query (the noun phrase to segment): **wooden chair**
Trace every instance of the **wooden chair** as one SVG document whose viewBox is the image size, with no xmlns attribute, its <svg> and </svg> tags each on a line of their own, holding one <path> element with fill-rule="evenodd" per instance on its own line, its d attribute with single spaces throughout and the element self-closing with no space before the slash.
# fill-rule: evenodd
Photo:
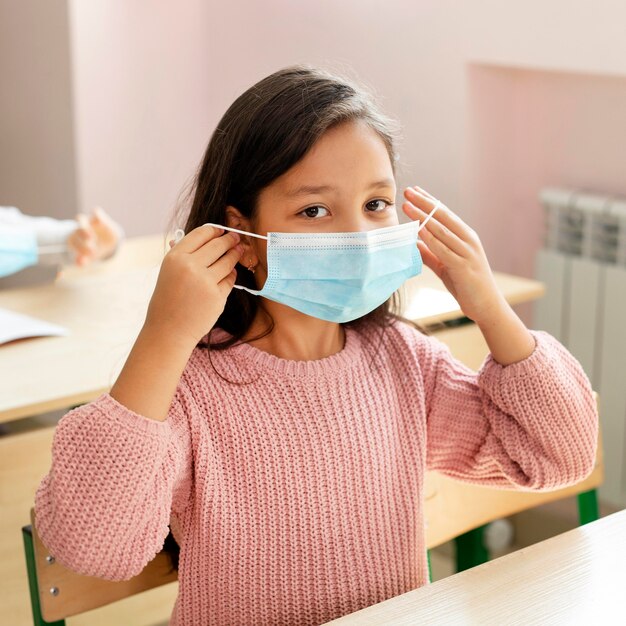
<svg viewBox="0 0 626 626">
<path fill-rule="evenodd" d="M 64 626 L 66 618 L 103 606 L 130 596 L 177 580 L 177 571 L 173 569 L 168 553 L 160 552 L 138 575 L 127 581 L 109 581 L 75 573 L 55 561 L 54 556 L 49 554 L 38 535 L 34 522 L 34 510 L 31 509 L 31 524 L 22 528 L 33 617 L 35 626 Z"/>
<path fill-rule="evenodd" d="M 484 529 L 488 523 L 552 501 L 573 496 L 577 497 L 580 526 L 599 518 L 596 490 L 604 480 L 603 448 L 600 432 L 598 443 L 595 466 L 591 474 L 583 481 L 575 485 L 549 492 L 538 492 L 507 490 L 479 486 L 460 482 L 435 472 L 427 473 L 425 483 L 426 544 L 429 550 L 450 540 L 455 540 L 456 552 L 456 570 L 461 571 L 488 561 L 489 555 L 483 541 Z M 594 393 L 597 403 L 599 397 Z"/>
</svg>

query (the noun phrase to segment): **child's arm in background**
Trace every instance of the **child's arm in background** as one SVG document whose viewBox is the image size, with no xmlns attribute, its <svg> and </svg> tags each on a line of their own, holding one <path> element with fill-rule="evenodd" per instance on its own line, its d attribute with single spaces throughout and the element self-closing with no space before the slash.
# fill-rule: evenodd
<svg viewBox="0 0 626 626">
<path fill-rule="evenodd" d="M 47 246 L 58 246 L 64 248 L 60 251 L 41 255 L 39 259 L 39 264 L 46 265 L 71 264 L 73 261 L 71 253 L 66 244 L 70 235 L 79 228 L 78 221 L 70 219 L 58 219 L 47 216 L 32 216 L 22 213 L 17 207 L 0 206 L 0 224 L 12 227 L 24 228 L 35 233 L 38 247 Z"/>
<path fill-rule="evenodd" d="M 111 392 L 69 412 L 61 419 L 55 431 L 50 471 L 39 486 L 35 504 L 36 523 L 44 544 L 60 562 L 79 573 L 111 579 L 127 579 L 139 573 L 163 546 L 171 513 L 181 514 L 190 499 L 192 455 L 190 434 L 195 408 L 193 397 L 183 373 L 189 357 L 198 341 L 215 324 L 234 282 L 234 267 L 241 254 L 234 246 L 238 238 L 229 234 L 221 238 L 217 229 L 199 227 L 191 232 L 169 252 L 163 262 L 144 326 Z"/>
<path fill-rule="evenodd" d="M 98 207 L 90 217 L 80 213 L 77 219 L 59 219 L 46 216 L 33 216 L 25 214 L 15 207 L 0 207 L 0 224 L 8 226 L 27 229 L 35 234 L 39 251 L 38 263 L 42 265 L 68 265 L 75 262 L 80 266 L 94 260 L 104 260 L 113 256 L 119 247 L 120 241 L 125 237 L 124 228 Z"/>
</svg>

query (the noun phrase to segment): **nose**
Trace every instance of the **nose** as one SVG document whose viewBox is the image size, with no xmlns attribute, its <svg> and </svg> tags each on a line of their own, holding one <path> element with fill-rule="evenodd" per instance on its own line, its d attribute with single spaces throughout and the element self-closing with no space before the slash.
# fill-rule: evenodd
<svg viewBox="0 0 626 626">
<path fill-rule="evenodd" d="M 372 220 L 368 220 L 364 215 L 363 217 L 347 218 L 339 224 L 340 228 L 338 232 L 364 232 L 380 228 L 380 224 L 373 223 Z"/>
</svg>

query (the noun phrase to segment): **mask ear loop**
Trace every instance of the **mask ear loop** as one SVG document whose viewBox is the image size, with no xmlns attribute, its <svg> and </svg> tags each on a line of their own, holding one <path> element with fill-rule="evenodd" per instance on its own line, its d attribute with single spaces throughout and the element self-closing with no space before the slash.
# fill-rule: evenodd
<svg viewBox="0 0 626 626">
<path fill-rule="evenodd" d="M 208 225 L 227 230 L 239 233 L 240 234 L 254 237 L 267 240 L 268 237 L 245 231 L 217 224 L 209 223 L 205 223 L 204 226 Z M 259 295 L 261 292 L 258 290 L 252 290 L 246 287 L 240 285 L 234 284 L 233 287 L 238 289 L 247 291 L 255 295 Z M 174 234 L 176 244 L 185 236 L 183 229 L 177 229 Z"/>
<path fill-rule="evenodd" d="M 434 214 L 439 207 L 443 205 L 441 203 L 438 199 L 436 203 L 436 204 L 425 220 L 419 226 L 417 230 L 418 232 L 424 227 Z"/>
<path fill-rule="evenodd" d="M 212 223 L 205 223 L 204 225 L 214 226 L 218 228 L 235 232 L 245 235 L 267 240 L 269 237 L 259 235 L 255 233 L 244 231 L 234 228 Z M 183 229 L 177 229 L 174 234 L 176 244 L 185 236 Z"/>
</svg>

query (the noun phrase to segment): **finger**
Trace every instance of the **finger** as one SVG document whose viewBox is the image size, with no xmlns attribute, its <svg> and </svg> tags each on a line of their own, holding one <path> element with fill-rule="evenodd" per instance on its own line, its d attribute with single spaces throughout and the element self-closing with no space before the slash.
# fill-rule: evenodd
<svg viewBox="0 0 626 626">
<path fill-rule="evenodd" d="M 422 259 L 425 265 L 431 269 L 440 279 L 444 268 L 442 264 L 438 258 L 433 254 L 424 242 L 420 240 L 417 243 L 420 253 Z"/>
<path fill-rule="evenodd" d="M 77 228 L 76 232 L 81 239 L 85 240 L 92 239 L 93 235 L 90 224 L 86 215 L 82 213 L 77 215 L 78 228 Z"/>
<path fill-rule="evenodd" d="M 421 238 L 425 242 L 429 249 L 439 260 L 445 266 L 455 265 L 464 260 L 461 256 L 455 253 L 454 251 L 438 238 L 426 227 L 420 233 Z M 432 224 L 432 221 L 428 224 Z"/>
<path fill-rule="evenodd" d="M 468 245 L 464 242 L 455 234 L 442 224 L 433 216 L 420 231 L 420 235 L 428 231 L 436 237 L 455 253 L 464 258 L 468 256 L 470 252 Z M 408 202 L 403 204 L 403 209 L 407 215 L 413 219 L 418 219 L 423 222 L 428 215 L 425 211 Z"/>
<path fill-rule="evenodd" d="M 111 217 L 100 207 L 98 206 L 94 208 L 93 213 L 92 219 L 98 223 L 107 224 L 111 223 Z"/>
<path fill-rule="evenodd" d="M 233 269 L 229 274 L 218 283 L 218 287 L 226 296 L 232 290 L 234 285 L 236 281 L 237 273 L 236 269 Z"/>
<path fill-rule="evenodd" d="M 412 186 L 414 187 L 408 189 L 413 189 L 419 192 L 434 202 L 438 201 L 437 200 L 434 196 L 424 189 L 417 185 Z"/>
<path fill-rule="evenodd" d="M 470 231 L 470 227 L 450 209 L 430 194 L 417 186 L 414 188 L 407 188 L 405 191 L 405 198 L 429 214 L 435 204 L 439 203 L 439 207 L 434 216 L 439 222 L 443 224 L 463 240 L 469 240 L 468 236 Z"/>
<path fill-rule="evenodd" d="M 225 234 L 214 239 L 206 243 L 194 253 L 205 267 L 209 267 L 213 264 L 228 251 L 238 245 L 241 237 L 236 233 L 227 232 Z"/>
<path fill-rule="evenodd" d="M 193 253 L 205 244 L 215 238 L 220 236 L 224 233 L 224 229 L 205 224 L 195 228 L 187 234 L 179 241 L 175 244 L 174 248 L 178 251 L 188 253 Z"/>
<path fill-rule="evenodd" d="M 80 265 L 83 265 L 94 260 L 95 260 L 95 254 L 91 253 L 83 253 L 85 252 L 78 254 L 75 258 L 75 262 Z"/>
<path fill-rule="evenodd" d="M 221 281 L 225 277 L 233 270 L 241 257 L 243 250 L 242 246 L 238 246 L 231 249 L 220 257 L 217 261 L 210 265 L 209 270 L 217 282 Z"/>
<path fill-rule="evenodd" d="M 77 256 L 82 257 L 90 258 L 95 257 L 96 253 L 95 247 L 89 243 L 85 243 L 77 242 L 74 248 L 74 252 Z"/>
</svg>

